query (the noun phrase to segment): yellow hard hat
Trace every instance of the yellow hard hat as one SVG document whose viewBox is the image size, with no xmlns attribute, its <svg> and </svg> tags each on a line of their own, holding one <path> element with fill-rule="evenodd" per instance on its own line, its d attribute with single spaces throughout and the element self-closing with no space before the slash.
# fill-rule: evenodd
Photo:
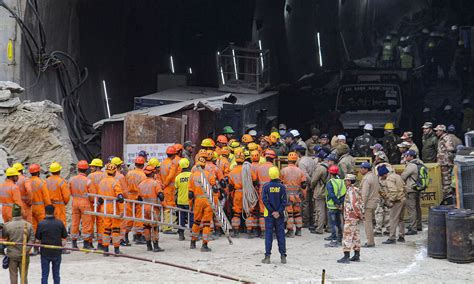
<svg viewBox="0 0 474 284">
<path fill-rule="evenodd" d="M 190 163 L 190 162 L 187 158 L 184 158 L 180 159 L 179 163 L 179 167 L 183 169 L 185 169 L 189 167 Z"/>
<path fill-rule="evenodd" d="M 122 162 L 121 158 L 117 157 L 115 157 L 111 159 L 111 163 L 116 164 L 114 165 L 119 166 L 123 164 L 123 160 Z"/>
<path fill-rule="evenodd" d="M 9 168 L 8 167 L 5 173 L 7 177 L 16 176 L 20 175 L 19 174 L 18 170 L 13 167 Z"/>
<path fill-rule="evenodd" d="M 155 157 L 151 158 L 148 162 L 148 165 L 150 165 L 156 168 L 157 166 L 158 168 L 161 164 L 159 160 L 156 158 Z"/>
<path fill-rule="evenodd" d="M 93 159 L 89 165 L 89 166 L 93 166 L 102 168 L 103 166 L 103 161 L 101 159 L 95 158 L 97 159 Z"/>
<path fill-rule="evenodd" d="M 391 122 L 387 122 L 384 127 L 384 130 L 394 130 L 395 128 L 393 123 Z"/>
<path fill-rule="evenodd" d="M 279 171 L 278 167 L 271 167 L 269 170 L 269 175 L 270 179 L 278 179 L 279 177 L 280 172 Z"/>
<path fill-rule="evenodd" d="M 17 170 L 17 171 L 21 171 L 24 170 L 24 166 L 20 163 L 16 162 L 18 163 L 13 164 L 13 166 L 11 166 Z"/>
<path fill-rule="evenodd" d="M 249 151 L 253 151 L 258 149 L 258 145 L 256 143 L 252 142 L 248 144 L 247 147 Z"/>
<path fill-rule="evenodd" d="M 202 140 L 201 146 L 204 147 L 215 147 L 215 144 L 213 140 L 209 138 L 205 138 L 207 139 Z"/>
<path fill-rule="evenodd" d="M 59 172 L 62 168 L 60 164 L 58 162 L 54 162 L 50 165 L 49 170 L 52 174 L 53 173 Z"/>
<path fill-rule="evenodd" d="M 277 132 L 273 132 L 269 135 L 274 137 L 276 137 L 274 138 L 280 139 L 281 137 L 279 133 Z"/>
<path fill-rule="evenodd" d="M 234 142 L 230 143 L 229 147 L 232 149 L 238 148 L 240 145 L 241 144 L 237 141 L 232 141 Z"/>
</svg>

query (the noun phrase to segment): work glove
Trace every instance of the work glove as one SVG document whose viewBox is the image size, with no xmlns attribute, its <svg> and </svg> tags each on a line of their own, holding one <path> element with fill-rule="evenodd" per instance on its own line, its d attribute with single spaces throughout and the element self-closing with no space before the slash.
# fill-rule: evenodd
<svg viewBox="0 0 474 284">
<path fill-rule="evenodd" d="M 98 204 L 101 205 L 104 203 L 104 199 L 101 197 L 99 197 L 98 200 Z"/>
<path fill-rule="evenodd" d="M 213 193 L 218 193 L 219 191 L 219 189 L 215 186 L 214 185 L 212 189 Z"/>
<path fill-rule="evenodd" d="M 117 200 L 119 203 L 123 203 L 124 202 L 124 198 L 122 194 L 120 194 L 117 196 Z"/>
<path fill-rule="evenodd" d="M 163 192 L 159 192 L 158 195 L 158 197 L 160 201 L 164 201 L 164 196 Z"/>
<path fill-rule="evenodd" d="M 228 185 L 227 184 L 225 180 L 223 178 L 221 181 L 220 179 L 220 183 L 219 181 L 221 187 L 224 188 Z"/>
<path fill-rule="evenodd" d="M 143 198 L 140 196 L 138 196 L 137 201 L 143 201 Z"/>
<path fill-rule="evenodd" d="M 189 193 L 188 191 L 188 197 L 189 199 L 193 199 L 194 197 L 194 193 L 190 191 Z"/>
</svg>

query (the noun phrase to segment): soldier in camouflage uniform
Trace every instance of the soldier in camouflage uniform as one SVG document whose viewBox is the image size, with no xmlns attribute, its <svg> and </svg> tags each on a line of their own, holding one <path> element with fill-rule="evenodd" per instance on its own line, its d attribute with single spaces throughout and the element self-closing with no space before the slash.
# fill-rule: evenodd
<svg viewBox="0 0 474 284">
<path fill-rule="evenodd" d="M 359 223 L 363 220 L 364 208 L 363 200 L 359 189 L 354 185 L 356 182 L 356 176 L 352 174 L 347 174 L 344 181 L 347 189 L 344 201 L 344 218 L 343 241 L 342 239 L 344 256 L 336 262 L 341 263 L 350 263 L 350 261 L 360 261 L 360 250 L 361 246 L 360 237 L 360 232 Z M 350 259 L 350 251 L 354 249 L 354 256 Z"/>
<path fill-rule="evenodd" d="M 419 155 L 419 150 L 417 146 L 413 140 L 413 133 L 409 131 L 408 132 L 404 132 L 401 138 L 402 141 L 410 144 L 410 146 L 408 150 L 412 150 L 415 151 L 416 154 Z"/>
<path fill-rule="evenodd" d="M 440 165 L 441 169 L 442 180 L 443 200 L 450 198 L 452 193 L 451 186 L 451 173 L 453 166 L 454 151 L 455 151 L 453 142 L 451 138 L 446 131 L 446 125 L 438 125 L 434 130 L 436 134 L 439 139 L 437 153 L 437 161 Z"/>
<path fill-rule="evenodd" d="M 422 127 L 423 131 L 422 144 L 423 144 L 422 149 L 422 159 L 424 163 L 435 163 L 437 159 L 437 155 L 438 139 L 434 133 L 432 129 L 432 123 L 430 122 L 425 122 L 423 126 Z"/>
<path fill-rule="evenodd" d="M 373 128 L 372 124 L 365 124 L 364 129 L 364 134 L 355 138 L 355 139 L 352 146 L 352 155 L 356 157 L 371 157 L 372 155 L 370 147 L 376 144 L 375 138 L 371 135 Z"/>
<path fill-rule="evenodd" d="M 383 147 L 388 158 L 388 162 L 392 164 L 400 164 L 400 156 L 399 151 L 397 146 L 400 142 L 400 138 L 396 135 L 393 133 L 394 129 L 394 127 L 393 123 L 386 123 L 384 127 L 384 136 L 382 140 Z"/>
<path fill-rule="evenodd" d="M 340 176 L 344 178 L 346 174 L 354 174 L 355 172 L 355 161 L 353 157 L 349 154 L 349 146 L 346 144 L 339 144 L 336 148 L 336 153 L 339 158 L 338 166 L 340 170 Z"/>
</svg>

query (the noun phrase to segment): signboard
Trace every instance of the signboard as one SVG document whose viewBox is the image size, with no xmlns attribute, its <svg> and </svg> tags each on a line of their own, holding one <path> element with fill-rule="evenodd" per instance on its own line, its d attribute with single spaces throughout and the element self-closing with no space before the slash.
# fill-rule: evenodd
<svg viewBox="0 0 474 284">
<path fill-rule="evenodd" d="M 146 151 L 148 154 L 148 159 L 154 157 L 161 161 L 162 161 L 167 157 L 166 152 L 167 147 L 174 145 L 174 143 L 160 143 L 158 144 L 125 144 L 124 155 L 124 161 L 127 165 L 134 164 L 134 161 L 140 151 Z"/>
</svg>

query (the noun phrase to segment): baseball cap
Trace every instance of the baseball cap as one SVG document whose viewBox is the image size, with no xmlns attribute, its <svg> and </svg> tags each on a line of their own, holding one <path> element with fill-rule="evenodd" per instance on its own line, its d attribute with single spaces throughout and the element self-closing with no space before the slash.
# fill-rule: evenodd
<svg viewBox="0 0 474 284">
<path fill-rule="evenodd" d="M 413 145 L 408 142 L 405 141 L 397 145 L 397 147 L 402 148 L 409 148 Z"/>
<path fill-rule="evenodd" d="M 417 155 L 415 151 L 413 150 L 409 150 L 404 153 L 405 156 L 409 156 L 416 157 Z"/>
<path fill-rule="evenodd" d="M 371 169 L 371 164 L 368 162 L 364 162 L 360 164 L 360 168 Z"/>
<path fill-rule="evenodd" d="M 438 131 L 446 131 L 446 126 L 442 124 L 439 125 L 438 124 L 434 130 L 436 131 L 440 130 Z"/>
<path fill-rule="evenodd" d="M 432 128 L 433 126 L 432 122 L 425 122 L 422 127 L 424 129 L 428 128 Z"/>
<path fill-rule="evenodd" d="M 284 134 L 282 138 L 284 139 L 290 137 L 290 138 L 294 138 L 294 135 L 290 132 L 288 132 Z"/>
<path fill-rule="evenodd" d="M 404 132 L 401 138 L 403 140 L 410 138 L 414 137 L 413 136 L 413 133 L 410 131 L 406 131 L 408 132 Z"/>
<path fill-rule="evenodd" d="M 321 135 L 320 138 L 324 138 L 329 139 L 329 135 L 325 133 Z"/>
<path fill-rule="evenodd" d="M 379 143 L 374 144 L 376 145 L 370 146 L 370 149 L 374 149 L 378 151 L 382 150 L 383 148 L 383 146 Z"/>
<path fill-rule="evenodd" d="M 195 147 L 197 146 L 193 143 L 191 142 L 193 141 L 186 141 L 185 143 L 184 141 L 183 147 L 187 147 L 192 146 L 190 147 Z"/>
<path fill-rule="evenodd" d="M 294 129 L 289 132 L 292 134 L 294 135 L 292 136 L 298 137 L 296 136 L 300 136 L 300 134 L 298 130 Z"/>
<path fill-rule="evenodd" d="M 385 165 L 383 165 L 377 168 L 378 176 L 382 176 L 388 173 L 389 173 L 389 171 Z"/>
<path fill-rule="evenodd" d="M 344 135 L 339 135 L 337 136 L 338 140 L 346 140 L 346 136 Z"/>
</svg>

